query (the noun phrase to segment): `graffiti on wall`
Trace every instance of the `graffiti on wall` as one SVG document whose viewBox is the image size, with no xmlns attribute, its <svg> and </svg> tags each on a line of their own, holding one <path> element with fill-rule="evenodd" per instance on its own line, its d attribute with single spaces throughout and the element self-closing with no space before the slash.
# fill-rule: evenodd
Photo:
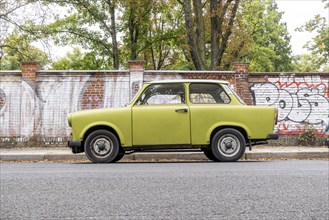
<svg viewBox="0 0 329 220">
<path fill-rule="evenodd" d="M 18 77 L 11 77 L 7 78 L 5 83 L 0 82 L 0 137 L 28 137 L 38 135 L 49 137 L 66 137 L 70 134 L 70 129 L 67 123 L 67 117 L 68 113 L 90 107 L 90 103 L 97 102 L 97 106 L 92 108 L 111 107 L 119 107 L 129 102 L 129 76 L 120 76 L 117 83 L 112 77 L 104 76 L 102 79 L 104 86 L 101 90 L 102 96 L 97 96 L 92 93 L 88 94 L 85 93 L 86 89 L 93 83 L 93 77 L 89 74 L 78 76 L 69 76 L 61 77 L 54 75 L 48 75 L 40 79 L 39 83 L 35 85 Z M 86 108 L 82 108 L 85 103 Z"/>
<path fill-rule="evenodd" d="M 285 76 L 280 77 L 271 78 L 265 77 L 265 83 L 256 83 L 250 88 L 256 105 L 275 106 L 278 108 L 279 114 L 278 120 L 279 122 L 276 128 L 278 134 L 301 134 L 304 125 L 310 124 L 318 130 L 321 131 L 321 119 L 329 117 L 329 99 L 328 80 L 321 80 L 320 76 L 291 77 Z"/>
</svg>

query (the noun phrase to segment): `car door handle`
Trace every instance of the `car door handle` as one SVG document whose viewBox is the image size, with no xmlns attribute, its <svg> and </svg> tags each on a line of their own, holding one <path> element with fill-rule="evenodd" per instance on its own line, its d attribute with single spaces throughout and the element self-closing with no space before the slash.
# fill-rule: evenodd
<svg viewBox="0 0 329 220">
<path fill-rule="evenodd" d="M 184 109 L 176 109 L 175 112 L 180 113 L 184 113 L 188 112 L 188 109 L 182 108 Z"/>
</svg>

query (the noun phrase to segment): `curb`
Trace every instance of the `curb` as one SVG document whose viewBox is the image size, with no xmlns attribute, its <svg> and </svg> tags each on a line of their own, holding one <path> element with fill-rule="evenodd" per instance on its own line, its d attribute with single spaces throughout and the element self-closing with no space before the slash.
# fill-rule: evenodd
<svg viewBox="0 0 329 220">
<path fill-rule="evenodd" d="M 6 153 L 0 153 L 0 161 L 64 161 L 68 160 L 73 161 L 81 161 L 88 160 L 84 153 L 77 154 L 67 153 L 27 153 L 8 152 Z M 189 153 L 185 152 L 181 153 L 160 153 L 138 153 L 127 155 L 125 155 L 121 161 L 125 162 L 146 161 L 144 162 L 151 161 L 209 161 L 202 152 L 197 152 Z M 310 159 L 329 160 L 329 151 L 322 151 L 320 152 L 246 152 L 242 160 L 281 160 L 288 159 L 305 160 Z"/>
<path fill-rule="evenodd" d="M 257 152 L 253 153 L 246 153 L 245 155 L 245 159 L 248 160 L 270 160 L 289 159 L 302 160 L 315 159 L 319 159 L 329 160 L 329 152 L 276 152 L 266 153 L 264 152 L 260 153 Z"/>
</svg>

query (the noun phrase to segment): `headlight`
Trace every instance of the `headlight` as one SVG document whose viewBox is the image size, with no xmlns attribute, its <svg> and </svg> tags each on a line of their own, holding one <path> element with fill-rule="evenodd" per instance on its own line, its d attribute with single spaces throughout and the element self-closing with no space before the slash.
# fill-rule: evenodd
<svg viewBox="0 0 329 220">
<path fill-rule="evenodd" d="M 322 123 L 323 131 L 325 132 L 329 132 L 329 118 L 322 120 L 321 125 Z"/>
</svg>

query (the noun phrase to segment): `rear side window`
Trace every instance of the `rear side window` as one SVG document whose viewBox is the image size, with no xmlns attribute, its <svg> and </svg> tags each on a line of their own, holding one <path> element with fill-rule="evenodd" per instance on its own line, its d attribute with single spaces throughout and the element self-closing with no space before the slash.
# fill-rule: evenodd
<svg viewBox="0 0 329 220">
<path fill-rule="evenodd" d="M 227 104 L 231 102 L 231 101 L 229 97 L 224 90 L 219 84 L 207 83 L 192 83 L 194 84 L 190 84 L 190 100 L 192 103 L 199 104 Z"/>
</svg>

